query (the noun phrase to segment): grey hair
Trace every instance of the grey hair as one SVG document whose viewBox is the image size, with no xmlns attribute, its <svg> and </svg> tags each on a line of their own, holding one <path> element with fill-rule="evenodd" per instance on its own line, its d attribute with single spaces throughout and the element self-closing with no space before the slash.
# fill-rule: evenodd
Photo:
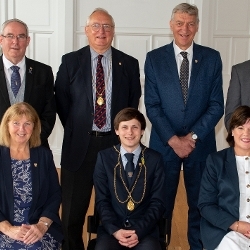
<svg viewBox="0 0 250 250">
<path fill-rule="evenodd" d="M 115 26 L 115 23 L 113 18 L 108 12 L 108 11 L 102 8 L 96 8 L 87 19 L 86 24 L 88 26 L 90 22 L 90 19 L 93 13 L 94 14 L 96 12 L 102 12 L 108 15 L 110 18 L 113 26 Z"/>
<path fill-rule="evenodd" d="M 198 9 L 196 5 L 192 5 L 187 3 L 182 3 L 178 5 L 174 8 L 172 12 L 171 19 L 172 21 L 174 18 L 174 14 L 178 12 L 184 13 L 188 13 L 187 14 L 195 16 L 196 18 L 197 23 L 199 23 L 199 16 L 198 12 L 199 13 Z"/>
<path fill-rule="evenodd" d="M 26 31 L 26 35 L 29 36 L 29 32 L 28 27 L 26 23 L 16 18 L 12 19 L 10 19 L 5 21 L 2 25 L 1 34 L 3 35 L 4 30 L 8 24 L 13 22 L 17 22 L 23 25 Z"/>
</svg>

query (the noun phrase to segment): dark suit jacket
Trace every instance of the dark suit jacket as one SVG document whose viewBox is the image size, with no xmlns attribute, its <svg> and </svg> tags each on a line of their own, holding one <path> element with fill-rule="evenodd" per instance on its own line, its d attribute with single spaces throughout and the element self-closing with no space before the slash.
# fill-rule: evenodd
<svg viewBox="0 0 250 250">
<path fill-rule="evenodd" d="M 232 114 L 237 107 L 244 105 L 250 106 L 250 60 L 249 60 L 242 63 L 235 65 L 232 67 L 230 84 L 229 85 L 225 110 L 225 125 L 228 130 L 229 127 L 230 119 L 232 115 Z"/>
<path fill-rule="evenodd" d="M 81 166 L 86 154 L 90 139 L 90 133 L 92 129 L 94 114 L 92 86 L 91 55 L 89 45 L 79 50 L 67 54 L 62 57 L 62 63 L 57 74 L 55 85 L 55 92 L 57 107 L 57 111 L 62 124 L 64 128 L 64 136 L 62 150 L 61 166 L 72 171 L 76 171 Z M 113 127 L 113 121 L 116 114 L 122 109 L 126 107 L 131 107 L 138 108 L 139 100 L 141 94 L 141 90 L 139 70 L 139 65 L 136 59 L 112 47 L 112 72 L 113 76 L 112 91 L 111 116 L 112 130 L 114 143 L 118 143 Z"/>
<path fill-rule="evenodd" d="M 102 226 L 99 229 L 98 233 L 100 234 L 104 231 L 111 235 L 116 231 L 124 227 L 124 223 L 127 217 L 131 225 L 130 229 L 135 230 L 139 240 L 145 236 L 152 235 L 158 237 L 157 223 L 161 217 L 164 211 L 164 199 L 165 195 L 164 188 L 164 181 L 165 179 L 161 155 L 157 152 L 148 148 L 145 151 L 144 156 L 146 168 L 146 189 L 145 196 L 141 203 L 136 205 L 134 210 L 130 212 L 126 207 L 128 202 L 122 204 L 117 199 L 114 190 L 114 168 L 118 161 L 118 152 L 113 147 L 99 152 L 98 155 L 94 175 L 94 183 L 96 199 L 96 209 L 99 214 Z M 141 199 L 144 187 L 144 179 L 145 175 L 144 168 L 143 169 L 131 197 L 136 201 Z M 128 196 L 120 177 L 120 167 L 118 167 L 116 173 L 116 179 L 117 193 L 120 200 L 124 201 Z M 124 169 L 121 161 L 120 163 L 123 179 L 127 181 Z M 137 165 L 132 182 L 135 180 L 139 171 L 139 165 Z M 115 147 L 120 151 L 120 145 Z M 146 147 L 142 145 L 143 148 Z"/>
<path fill-rule="evenodd" d="M 41 121 L 42 128 L 41 133 L 41 139 L 43 145 L 49 147 L 47 140 L 53 129 L 55 123 L 56 115 L 56 109 L 54 95 L 54 80 L 53 73 L 51 67 L 42 63 L 26 58 L 26 73 L 25 86 L 24 101 L 30 104 L 37 112 Z M 6 83 L 6 79 L 4 69 L 3 61 L 1 56 L 0 63 L 0 118 L 1 120 L 6 110 L 10 107 L 10 103 L 8 91 Z"/>
<path fill-rule="evenodd" d="M 167 161 L 176 160 L 179 158 L 167 142 L 173 135 L 184 136 L 193 130 L 198 135 L 199 139 L 196 144 L 195 150 L 190 154 L 189 159 L 192 161 L 205 161 L 208 154 L 216 150 L 215 133 L 214 129 L 223 114 L 224 108 L 224 103 L 222 85 L 222 64 L 219 52 L 207 47 L 201 46 L 194 43 L 193 48 L 193 54 L 192 69 L 186 107 L 184 103 L 178 73 L 173 44 L 172 43 L 151 51 L 147 55 L 145 65 L 145 104 L 148 117 L 152 124 L 152 128 L 150 140 L 150 147 L 162 153 Z"/>
<path fill-rule="evenodd" d="M 61 190 L 58 179 L 58 175 L 54 163 L 52 154 L 50 150 L 42 146 L 30 149 L 30 157 L 32 169 L 32 204 L 29 213 L 29 223 L 32 224 L 37 223 L 40 217 L 44 216 L 50 218 L 53 222 L 48 231 L 56 240 L 61 241 L 63 237 L 62 232 L 60 219 L 58 214 L 61 201 Z M 14 210 L 13 185 L 11 167 L 10 149 L 0 145 L 0 221 L 8 220 L 13 226 Z"/>
<path fill-rule="evenodd" d="M 202 177 L 201 184 L 198 206 L 200 210 L 202 218 L 201 221 L 201 237 L 204 247 L 209 250 L 213 249 L 218 246 L 222 239 L 230 230 L 229 228 L 234 222 L 239 220 L 239 199 L 240 195 L 238 174 L 236 166 L 236 161 L 234 151 L 235 150 L 231 147 L 210 155 L 208 156 L 205 169 Z"/>
</svg>

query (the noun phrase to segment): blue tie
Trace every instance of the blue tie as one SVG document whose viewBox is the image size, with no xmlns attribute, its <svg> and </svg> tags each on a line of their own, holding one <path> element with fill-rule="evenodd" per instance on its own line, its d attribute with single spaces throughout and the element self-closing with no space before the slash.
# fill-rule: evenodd
<svg viewBox="0 0 250 250">
<path fill-rule="evenodd" d="M 12 71 L 11 78 L 11 88 L 14 95 L 16 97 L 18 92 L 21 85 L 21 80 L 20 76 L 19 71 L 20 68 L 17 66 L 12 66 L 9 68 L 11 68 L 13 72 Z"/>
<path fill-rule="evenodd" d="M 125 169 L 127 177 L 129 184 L 129 185 L 131 184 L 134 171 L 134 165 L 133 160 L 134 154 L 132 153 L 126 153 L 125 156 L 126 157 L 128 161 L 125 167 Z"/>
</svg>

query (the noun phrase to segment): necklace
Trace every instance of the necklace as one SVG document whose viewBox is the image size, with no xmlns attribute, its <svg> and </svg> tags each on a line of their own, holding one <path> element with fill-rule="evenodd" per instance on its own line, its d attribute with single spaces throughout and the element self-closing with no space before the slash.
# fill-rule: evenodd
<svg viewBox="0 0 250 250">
<path fill-rule="evenodd" d="M 114 189 L 116 198 L 119 202 L 123 204 L 127 202 L 127 208 L 129 211 L 133 211 L 135 207 L 135 204 L 137 204 L 141 203 L 145 195 L 146 187 L 146 172 L 147 174 L 146 167 L 144 157 L 144 151 L 146 150 L 146 146 L 142 151 L 141 163 L 139 163 L 139 168 L 140 166 L 139 172 L 133 185 L 129 191 L 129 189 L 126 184 L 122 176 L 122 168 L 120 162 L 121 155 L 119 151 L 117 150 L 115 146 L 114 147 L 114 148 L 118 154 L 118 161 L 115 167 L 114 168 Z M 139 201 L 135 201 L 132 196 L 132 194 L 135 188 L 142 171 L 143 167 L 144 169 L 144 182 L 142 194 L 141 198 Z M 128 196 L 123 202 L 119 197 L 117 191 L 116 177 L 117 169 L 119 166 L 120 177 L 122 182 L 125 189 L 128 194 Z"/>
<path fill-rule="evenodd" d="M 102 106 L 104 103 L 104 97 L 102 97 L 103 94 L 107 84 L 109 80 L 111 70 L 112 66 L 112 54 L 110 57 L 110 61 L 108 71 L 108 75 L 105 82 L 105 87 L 100 94 L 99 91 L 98 93 L 96 86 L 96 80 L 94 75 L 92 75 L 92 88 L 95 89 L 97 95 L 96 102 L 99 106 Z"/>
</svg>

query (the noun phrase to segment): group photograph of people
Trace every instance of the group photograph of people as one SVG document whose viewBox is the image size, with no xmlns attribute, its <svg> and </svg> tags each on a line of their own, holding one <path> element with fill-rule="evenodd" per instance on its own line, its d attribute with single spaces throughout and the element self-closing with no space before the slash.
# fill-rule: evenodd
<svg viewBox="0 0 250 250">
<path fill-rule="evenodd" d="M 171 225 L 181 175 L 183 179 L 187 206 L 186 236 L 188 248 L 179 250 L 240 250 L 249 249 L 250 243 L 250 59 L 230 65 L 230 78 L 226 89 L 224 85 L 222 53 L 217 49 L 196 42 L 200 27 L 201 10 L 196 4 L 187 2 L 177 3 L 172 7 L 168 25 L 171 35 L 171 41 L 146 52 L 143 66 L 137 57 L 115 46 L 116 22 L 112 12 L 105 7 L 95 7 L 84 19 L 83 31 L 87 40 L 87 45 L 60 55 L 60 63 L 55 73 L 52 66 L 31 56 L 34 36 L 30 35 L 32 31 L 26 21 L 18 17 L 6 19 L 1 25 L 0 44 L 2 53 L 0 61 L 0 250 L 125 250 L 148 250 L 177 249 L 169 247 L 160 225 L 164 221 Z M 87 215 L 92 196 L 97 228 L 94 244 L 90 248 L 84 239 Z M 58 122 L 61 128 L 60 163 L 55 160 L 55 150 L 51 142 L 54 131 L 58 128 Z M 224 136 L 225 147 L 218 148 L 218 126 Z"/>
</svg>

